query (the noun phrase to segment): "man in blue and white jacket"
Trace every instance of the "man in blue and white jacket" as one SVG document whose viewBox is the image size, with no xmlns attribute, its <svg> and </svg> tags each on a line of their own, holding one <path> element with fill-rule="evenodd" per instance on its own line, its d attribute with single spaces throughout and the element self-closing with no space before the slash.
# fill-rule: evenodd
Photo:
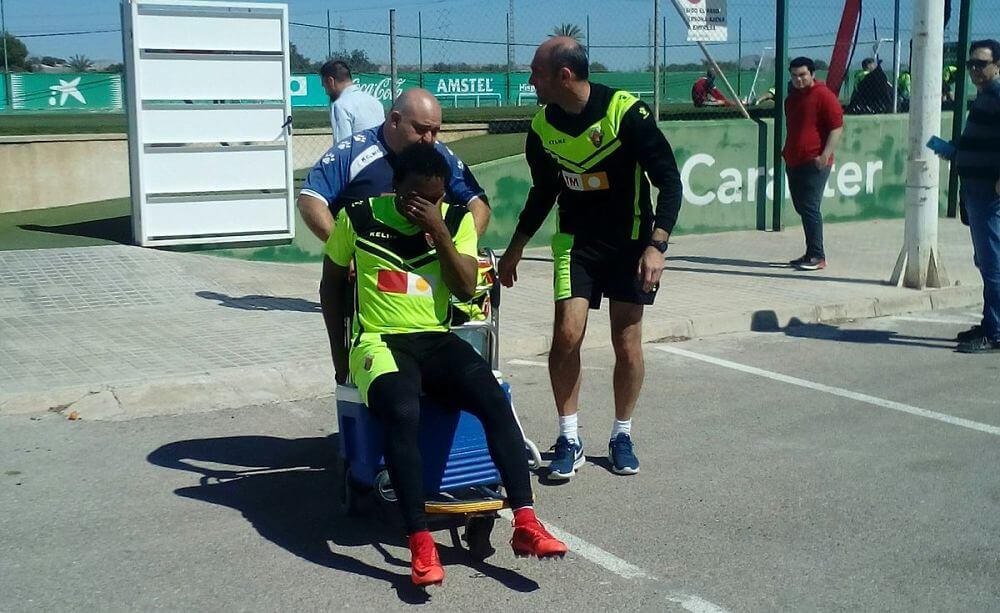
<svg viewBox="0 0 1000 613">
<path fill-rule="evenodd" d="M 426 89 L 414 88 L 406 91 L 398 97 L 385 121 L 381 126 L 356 133 L 338 143 L 324 154 L 310 172 L 298 197 L 297 206 L 307 226 L 325 244 L 331 235 L 336 214 L 348 204 L 392 192 L 394 158 L 409 145 L 420 142 L 433 143 L 449 162 L 452 172 L 446 187 L 446 199 L 451 205 L 466 206 L 472 214 L 479 236 L 484 233 L 489 222 L 490 209 L 484 192 L 467 166 L 435 138 L 441 126 L 441 108 L 436 98 Z M 335 341 L 331 331 L 344 322 L 333 321 L 330 277 L 332 262 L 324 256 L 323 277 L 320 286 L 320 297 L 324 319 L 332 347 Z"/>
</svg>

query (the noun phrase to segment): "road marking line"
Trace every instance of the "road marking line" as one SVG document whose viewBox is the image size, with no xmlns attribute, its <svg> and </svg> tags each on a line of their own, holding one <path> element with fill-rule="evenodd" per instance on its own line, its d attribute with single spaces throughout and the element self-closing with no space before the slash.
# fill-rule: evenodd
<svg viewBox="0 0 1000 613">
<path fill-rule="evenodd" d="M 952 425 L 1000 436 L 1000 427 L 994 426 L 957 417 L 836 387 L 826 385 L 738 363 L 669 346 L 655 346 L 658 350 L 774 380 L 806 388 L 913 415 L 935 420 Z"/>
<path fill-rule="evenodd" d="M 946 317 L 936 318 L 927 317 L 905 316 L 892 316 L 890 319 L 897 321 L 902 321 L 924 323 L 949 324 L 958 324 L 967 325 L 980 323 L 982 319 Z"/>
<path fill-rule="evenodd" d="M 625 579 L 645 579 L 659 581 L 659 579 L 647 571 L 624 560 L 586 541 L 551 524 L 546 521 L 545 526 L 551 534 L 566 544 L 571 553 L 578 555 L 599 566 Z M 673 592 L 665 598 L 669 602 L 675 603 L 691 613 L 728 613 L 726 610 L 695 595 Z M 513 512 L 509 509 L 503 509 L 498 514 L 509 520 L 513 520 Z"/>
<path fill-rule="evenodd" d="M 548 364 L 543 362 L 518 359 L 510 359 L 507 363 L 511 365 L 523 366 L 548 367 Z M 605 370 L 605 367 L 581 366 L 582 370 Z"/>
<path fill-rule="evenodd" d="M 716 605 L 697 596 L 676 593 L 667 596 L 666 601 L 678 604 L 686 610 L 692 613 L 729 613 L 725 610 Z"/>
</svg>

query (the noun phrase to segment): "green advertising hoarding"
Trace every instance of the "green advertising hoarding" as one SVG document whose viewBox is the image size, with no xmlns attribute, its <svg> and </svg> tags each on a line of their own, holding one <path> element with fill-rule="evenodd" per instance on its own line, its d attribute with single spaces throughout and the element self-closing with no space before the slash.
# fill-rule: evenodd
<svg viewBox="0 0 1000 613">
<path fill-rule="evenodd" d="M 684 192 L 683 204 L 675 232 L 679 234 L 755 229 L 757 218 L 758 177 L 762 177 L 767 208 L 765 218 L 769 226 L 773 201 L 773 175 L 770 171 L 771 124 L 766 123 L 765 157 L 758 158 L 758 124 L 743 120 L 662 122 L 660 126 L 673 148 L 679 166 Z M 908 116 L 848 116 L 845 120 L 845 131 L 826 190 L 822 207 L 825 220 L 829 222 L 902 217 L 904 213 Z M 530 186 L 530 175 L 523 154 L 474 166 L 473 171 L 490 198 L 493 216 L 483 244 L 503 248 L 513 231 Z M 800 226 L 800 220 L 793 210 L 786 184 L 783 212 L 784 226 Z M 546 246 L 554 226 L 551 215 L 546 225 L 533 239 L 532 246 Z M 946 207 L 946 181 L 942 181 L 940 206 L 942 215 Z M 942 134 L 951 123 L 950 113 L 945 113 L 942 119 Z M 942 178 L 948 170 L 942 167 Z"/>
<path fill-rule="evenodd" d="M 0 78 L 0 110 L 5 110 L 10 108 L 10 102 L 8 98 L 8 90 L 7 79 L 8 75 L 2 75 Z"/>
<path fill-rule="evenodd" d="M 74 73 L 58 74 L 16 73 L 10 75 L 11 108 L 15 110 L 121 110 L 123 106 L 122 75 L 107 73 Z"/>
</svg>

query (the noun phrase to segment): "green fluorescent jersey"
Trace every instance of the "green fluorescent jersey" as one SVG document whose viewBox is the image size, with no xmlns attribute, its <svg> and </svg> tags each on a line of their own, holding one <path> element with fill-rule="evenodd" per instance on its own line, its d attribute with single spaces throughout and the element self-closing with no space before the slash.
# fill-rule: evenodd
<svg viewBox="0 0 1000 613">
<path fill-rule="evenodd" d="M 363 333 L 394 334 L 421 332 L 446 331 L 450 328 L 449 289 L 441 277 L 441 267 L 436 251 L 425 233 L 396 210 L 393 194 L 348 205 L 338 213 L 334 230 L 327 244 L 327 254 L 335 264 L 346 267 L 354 257 L 357 274 L 354 335 Z M 458 253 L 475 258 L 477 253 L 477 236 L 473 220 L 467 209 L 442 203 L 441 211 Z"/>
<path fill-rule="evenodd" d="M 532 177 L 532 186 L 518 224 L 518 231 L 530 237 L 537 231 L 557 200 L 559 208 L 558 230 L 582 239 L 621 240 L 646 240 L 655 227 L 671 231 L 676 221 L 682 196 L 680 176 L 672 150 L 648 107 L 629 93 L 591 82 L 588 101 L 580 114 L 569 114 L 556 105 L 548 105 L 535 116 L 526 140 L 525 153 Z M 652 207 L 650 183 L 659 189 L 655 214 Z"/>
</svg>

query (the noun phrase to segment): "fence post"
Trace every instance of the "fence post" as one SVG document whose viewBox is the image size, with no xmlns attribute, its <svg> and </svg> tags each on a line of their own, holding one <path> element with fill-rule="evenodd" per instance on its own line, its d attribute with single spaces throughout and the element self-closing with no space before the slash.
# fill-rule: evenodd
<svg viewBox="0 0 1000 613">
<path fill-rule="evenodd" d="M 739 17 L 738 22 L 738 39 L 737 68 L 737 91 L 738 97 L 742 98 L 742 22 L 742 17 Z"/>
<path fill-rule="evenodd" d="M 326 18 L 327 44 L 328 48 L 327 59 L 328 61 L 332 56 L 332 39 L 331 20 L 330 11 L 331 10 L 327 9 L 326 14 Z"/>
<path fill-rule="evenodd" d="M 901 50 L 900 43 L 900 0 L 894 0 L 894 7 L 893 46 L 893 79 L 892 83 L 893 101 L 892 109 L 894 114 L 898 112 L 899 93 L 898 88 L 900 72 L 900 56 Z"/>
<path fill-rule="evenodd" d="M 422 25 L 422 12 L 418 12 L 418 53 L 419 57 L 418 76 L 419 87 L 424 88 L 424 75 L 423 52 Z"/>
<path fill-rule="evenodd" d="M 394 103 L 399 94 L 397 80 L 397 62 L 396 45 L 397 41 L 396 36 L 396 20 L 395 9 L 390 9 L 389 13 L 390 39 L 390 69 L 391 91 L 392 103 Z"/>
<path fill-rule="evenodd" d="M 782 231 L 782 214 L 785 180 L 782 153 L 784 137 L 784 102 L 787 92 L 787 81 L 784 77 L 788 52 L 788 0 L 776 0 L 775 80 L 772 165 L 773 171 L 772 231 Z"/>
<path fill-rule="evenodd" d="M 660 121 L 660 81 L 659 77 L 660 73 L 659 57 L 660 31 L 659 6 L 659 0 L 653 0 L 653 56 L 654 105 L 654 117 L 656 121 Z"/>
<path fill-rule="evenodd" d="M 512 64 L 511 47 L 511 36 L 510 13 L 506 13 L 506 60 L 505 98 L 507 106 L 511 104 L 511 96 L 512 92 L 511 83 Z"/>
<path fill-rule="evenodd" d="M 956 76 L 956 92 L 953 112 L 952 141 L 957 143 L 963 130 L 967 107 L 967 96 L 969 89 L 967 85 L 967 69 L 963 59 L 970 43 L 970 24 L 972 8 L 972 0 L 961 0 L 960 5 L 958 53 L 958 72 Z M 959 181 L 957 164 L 953 163 L 949 165 L 947 216 L 951 218 L 956 217 L 958 201 Z"/>
</svg>

